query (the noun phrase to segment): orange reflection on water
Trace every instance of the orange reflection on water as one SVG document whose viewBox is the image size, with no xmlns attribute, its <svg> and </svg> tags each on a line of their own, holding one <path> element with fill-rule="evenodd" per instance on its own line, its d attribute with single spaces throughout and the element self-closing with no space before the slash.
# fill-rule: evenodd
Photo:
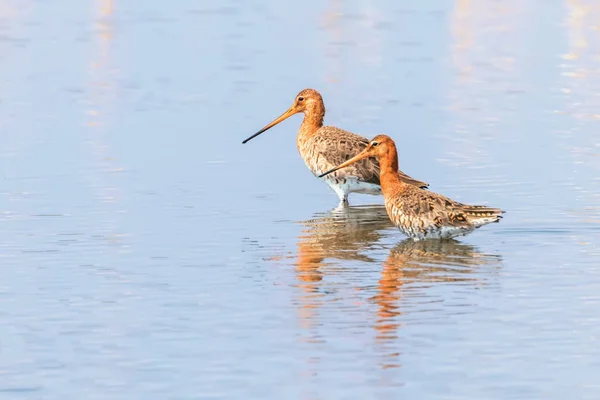
<svg viewBox="0 0 600 400">
<path fill-rule="evenodd" d="M 400 366 L 399 359 L 400 355 L 393 345 L 398 344 L 399 336 L 398 330 L 402 325 L 400 318 L 403 314 L 402 303 L 417 301 L 410 296 L 415 293 L 414 284 L 418 284 L 419 291 L 440 283 L 470 283 L 474 285 L 483 285 L 484 281 L 480 280 L 476 274 L 479 267 L 485 265 L 497 267 L 501 265 L 501 257 L 494 255 L 480 253 L 475 247 L 453 240 L 443 241 L 439 240 L 415 241 L 406 239 L 391 249 L 388 257 L 384 263 L 378 287 L 378 294 L 371 299 L 378 304 L 377 318 L 374 327 L 377 332 L 377 340 L 380 345 L 390 349 L 381 367 L 387 368 Z"/>
<path fill-rule="evenodd" d="M 310 329 L 316 317 L 316 313 L 323 304 L 324 298 L 323 279 L 326 274 L 338 274 L 344 271 L 333 260 L 353 260 L 365 262 L 375 262 L 363 253 L 382 237 L 380 231 L 392 225 L 383 206 L 369 206 L 365 207 L 343 207 L 330 212 L 317 214 L 313 219 L 300 222 L 304 227 L 301 234 L 298 238 L 295 268 L 298 281 L 298 287 L 302 289 L 303 294 L 299 300 L 300 306 L 299 310 L 301 323 L 305 329 Z"/>
<path fill-rule="evenodd" d="M 371 313 L 365 318 L 372 321 L 376 334 L 376 344 L 383 355 L 382 368 L 399 367 L 401 354 L 398 350 L 400 339 L 401 320 L 405 313 L 403 306 L 428 296 L 423 290 L 440 283 L 457 283 L 483 286 L 486 282 L 478 277 L 479 267 L 484 265 L 498 267 L 501 263 L 501 257 L 491 254 L 483 254 L 474 247 L 457 241 L 422 241 L 404 240 L 391 249 L 381 268 L 380 277 L 375 288 L 357 278 L 357 265 L 337 261 L 356 261 L 379 268 L 378 261 L 368 253 L 381 247 L 379 243 L 391 225 L 384 208 L 380 206 L 365 207 L 348 207 L 328 213 L 317 214 L 313 219 L 301 222 L 304 228 L 298 239 L 295 263 L 296 285 L 301 291 L 296 303 L 301 326 L 308 334 L 307 342 L 316 344 L 325 341 L 318 327 L 328 321 L 321 319 L 338 303 L 346 312 Z M 370 309 L 372 303 L 376 304 L 375 315 Z M 370 298 L 365 299 L 364 294 L 368 294 Z"/>
</svg>

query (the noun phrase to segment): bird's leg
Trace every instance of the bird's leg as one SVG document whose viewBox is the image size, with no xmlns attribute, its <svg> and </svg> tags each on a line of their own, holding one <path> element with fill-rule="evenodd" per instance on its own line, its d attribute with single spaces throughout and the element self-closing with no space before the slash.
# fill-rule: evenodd
<svg viewBox="0 0 600 400">
<path fill-rule="evenodd" d="M 344 199 L 340 200 L 340 201 L 336 207 L 331 211 L 335 212 L 344 212 L 349 208 L 349 204 L 347 198 L 347 196 L 344 202 Z"/>
<path fill-rule="evenodd" d="M 335 208 L 335 210 L 342 210 L 347 208 L 348 206 L 349 208 L 348 194 L 346 194 L 340 191 L 336 191 L 340 200 L 338 204 Z"/>
<path fill-rule="evenodd" d="M 330 186 L 337 195 L 340 200 L 339 206 L 343 206 L 341 205 L 347 206 L 349 205 L 348 198 L 348 193 L 345 193 L 345 192 L 342 188 L 337 186 L 330 183 Z"/>
</svg>

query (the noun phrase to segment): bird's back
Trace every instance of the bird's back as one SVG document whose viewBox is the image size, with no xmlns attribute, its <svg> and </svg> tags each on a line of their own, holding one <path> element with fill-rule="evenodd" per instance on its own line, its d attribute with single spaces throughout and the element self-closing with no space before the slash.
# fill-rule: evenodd
<svg viewBox="0 0 600 400">
<path fill-rule="evenodd" d="M 314 133 L 310 135 L 299 134 L 297 138 L 297 145 L 300 153 L 306 164 L 313 174 L 319 175 L 339 165 L 363 151 L 369 143 L 368 139 L 357 134 L 332 126 L 323 126 Z M 380 186 L 380 166 L 376 158 L 368 157 L 331 174 L 333 179 L 341 179 L 356 178 L 361 182 Z M 399 170 L 399 176 L 402 181 L 418 187 L 426 188 L 429 184 L 416 180 Z"/>
<path fill-rule="evenodd" d="M 419 238 L 431 237 L 446 238 L 462 235 L 467 233 L 486 224 L 499 221 L 503 212 L 501 209 L 478 205 L 463 204 L 436 193 L 428 191 L 412 186 L 400 183 L 390 188 L 384 188 L 384 195 L 386 199 L 386 205 L 391 221 L 409 236 Z"/>
</svg>

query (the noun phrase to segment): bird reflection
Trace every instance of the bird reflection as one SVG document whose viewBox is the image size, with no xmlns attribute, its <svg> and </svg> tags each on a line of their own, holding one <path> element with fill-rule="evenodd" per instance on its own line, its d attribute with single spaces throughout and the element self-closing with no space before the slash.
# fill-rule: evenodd
<svg viewBox="0 0 600 400">
<path fill-rule="evenodd" d="M 453 284 L 481 286 L 487 281 L 483 277 L 489 276 L 489 268 L 484 269 L 480 267 L 499 267 L 502 261 L 499 255 L 481 253 L 476 247 L 453 240 L 429 240 L 416 242 L 411 239 L 404 240 L 391 249 L 383 264 L 377 256 L 384 248 L 382 241 L 394 229 L 383 206 L 345 206 L 326 212 L 316 214 L 309 220 L 299 222 L 304 226 L 297 242 L 297 252 L 294 262 L 297 286 L 300 290 L 296 303 L 305 342 L 318 345 L 328 340 L 320 326 L 328 323 L 326 318 L 335 315 L 326 311 L 343 309 L 345 313 L 362 313 L 366 310 L 371 314 L 365 318 L 371 321 L 376 334 L 374 338 L 377 351 L 383 358 L 380 364 L 382 368 L 400 367 L 401 342 L 398 330 L 407 320 L 404 315 L 410 307 L 432 304 L 436 295 L 427 289 L 440 284 Z M 367 270 L 377 270 L 380 275 L 377 285 L 351 280 Z M 309 370 L 313 372 L 316 367 L 311 360 Z M 356 263 L 347 261 L 357 261 L 365 267 L 357 267 Z M 360 318 L 362 328 L 364 319 Z"/>
<path fill-rule="evenodd" d="M 482 285 L 483 283 L 475 272 L 483 265 L 499 267 L 501 263 L 501 256 L 481 253 L 473 246 L 453 240 L 435 240 L 415 241 L 408 239 L 401 242 L 391 250 L 388 257 L 384 263 L 377 289 L 377 293 L 372 299 L 378 306 L 375 328 L 377 332 L 377 341 L 381 346 L 393 348 L 397 343 L 398 335 L 397 330 L 401 325 L 399 317 L 403 314 L 402 305 L 411 294 L 416 295 L 413 301 L 423 296 L 422 290 L 439 283 L 469 283 L 475 285 Z M 386 361 L 381 365 L 385 368 L 399 367 L 397 350 L 388 349 L 391 353 L 386 354 Z"/>
<path fill-rule="evenodd" d="M 322 280 L 325 273 L 335 274 L 344 269 L 332 260 L 352 260 L 375 263 L 374 259 L 364 254 L 365 251 L 375 246 L 382 235 L 381 231 L 392 226 L 384 206 L 341 206 L 333 210 L 315 214 L 310 220 L 299 221 L 304 227 L 298 238 L 297 247 L 297 253 L 295 265 L 296 275 L 303 293 L 300 299 L 300 318 L 305 329 L 310 329 L 311 325 L 314 320 L 314 310 L 322 305 L 325 292 L 322 288 Z"/>
<path fill-rule="evenodd" d="M 319 282 L 322 278 L 323 270 L 327 265 L 326 259 L 353 260 L 368 262 L 376 262 L 362 252 L 374 246 L 381 237 L 380 231 L 393 226 L 388 217 L 384 206 L 361 206 L 355 207 L 341 206 L 331 211 L 315 214 L 312 219 L 300 222 L 304 227 L 301 234 L 298 238 L 296 267 L 298 279 L 305 282 Z"/>
</svg>

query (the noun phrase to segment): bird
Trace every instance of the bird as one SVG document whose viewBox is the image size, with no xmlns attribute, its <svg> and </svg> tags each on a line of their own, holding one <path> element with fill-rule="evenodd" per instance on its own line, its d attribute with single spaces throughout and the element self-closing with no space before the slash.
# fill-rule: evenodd
<svg viewBox="0 0 600 400">
<path fill-rule="evenodd" d="M 398 171 L 398 157 L 396 145 L 388 135 L 378 135 L 370 141 L 366 148 L 360 153 L 330 170 L 320 175 L 322 177 L 369 157 L 377 157 L 380 165 L 380 172 L 381 186 L 388 216 L 392 222 L 400 231 L 413 240 L 436 239 L 448 239 L 465 235 L 486 224 L 497 222 L 502 218 L 503 210 L 486 206 L 464 204 L 450 199 L 442 195 L 410 185 L 399 178 Z"/>
<path fill-rule="evenodd" d="M 367 147 L 369 140 L 363 136 L 332 126 L 324 126 L 325 107 L 321 94 L 316 90 L 308 88 L 299 92 L 292 105 L 288 110 L 257 132 L 243 141 L 244 144 L 281 122 L 298 113 L 304 113 L 304 118 L 296 138 L 296 142 L 300 155 L 313 175 L 318 176 L 347 160 Z M 321 179 L 338 195 L 341 205 L 348 205 L 348 195 L 353 192 L 366 194 L 377 195 L 381 194 L 379 162 L 374 158 L 368 158 L 358 162 L 352 166 Z M 401 171 L 397 171 L 398 178 L 408 184 L 422 188 L 428 188 L 429 184 L 412 178 Z"/>
</svg>

